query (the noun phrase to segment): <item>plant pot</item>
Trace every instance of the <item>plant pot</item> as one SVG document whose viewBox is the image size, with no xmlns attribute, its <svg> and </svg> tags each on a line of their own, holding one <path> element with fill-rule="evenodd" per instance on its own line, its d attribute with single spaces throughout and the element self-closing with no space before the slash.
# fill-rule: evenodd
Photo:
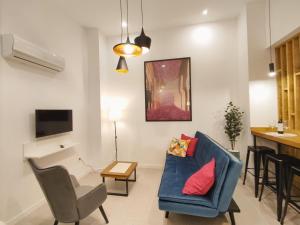
<svg viewBox="0 0 300 225">
<path fill-rule="evenodd" d="M 229 152 L 233 155 L 240 160 L 240 152 L 237 150 L 228 149 L 228 153 Z"/>
</svg>

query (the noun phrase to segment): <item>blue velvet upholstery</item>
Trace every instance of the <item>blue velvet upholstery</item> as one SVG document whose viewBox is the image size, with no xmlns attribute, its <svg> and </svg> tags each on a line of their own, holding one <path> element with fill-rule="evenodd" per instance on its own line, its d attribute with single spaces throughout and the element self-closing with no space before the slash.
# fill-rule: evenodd
<svg viewBox="0 0 300 225">
<path fill-rule="evenodd" d="M 204 134 L 197 131 L 195 137 L 199 138 L 194 157 L 186 157 L 184 158 L 171 155 L 167 155 L 158 195 L 159 197 L 159 208 L 162 210 L 185 214 L 202 216 L 205 217 L 215 217 L 218 215 L 227 211 L 241 171 L 242 165 L 240 161 L 230 154 L 221 146 Z M 182 192 L 183 187 L 187 179 L 200 168 L 205 164 L 209 162 L 213 157 L 216 159 L 216 166 L 215 173 L 216 179 L 214 185 L 207 195 L 203 196 L 199 196 L 183 195 Z"/>
</svg>

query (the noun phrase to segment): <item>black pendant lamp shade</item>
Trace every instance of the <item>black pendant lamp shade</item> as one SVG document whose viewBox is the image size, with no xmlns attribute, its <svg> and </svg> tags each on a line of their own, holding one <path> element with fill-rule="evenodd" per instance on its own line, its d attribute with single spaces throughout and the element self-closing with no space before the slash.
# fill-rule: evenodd
<svg viewBox="0 0 300 225">
<path fill-rule="evenodd" d="M 116 69 L 117 72 L 122 73 L 124 74 L 128 72 L 128 68 L 125 58 L 126 57 L 120 56 Z"/>
<path fill-rule="evenodd" d="M 145 35 L 145 33 L 143 27 L 140 35 L 141 36 L 136 37 L 135 40 L 135 44 L 141 47 L 142 49 L 142 54 L 145 54 L 149 52 L 150 50 L 151 42 L 151 38 Z"/>
<path fill-rule="evenodd" d="M 276 74 L 275 69 L 275 65 L 273 62 L 269 64 L 269 75 L 270 77 L 274 77 Z"/>
<path fill-rule="evenodd" d="M 149 52 L 150 50 L 151 42 L 151 38 L 146 35 L 144 31 L 144 26 L 143 9 L 143 0 L 141 0 L 141 11 L 142 23 L 142 27 L 141 34 L 137 37 L 135 39 L 135 44 L 141 47 L 142 49 L 142 54 L 145 54 Z"/>
</svg>

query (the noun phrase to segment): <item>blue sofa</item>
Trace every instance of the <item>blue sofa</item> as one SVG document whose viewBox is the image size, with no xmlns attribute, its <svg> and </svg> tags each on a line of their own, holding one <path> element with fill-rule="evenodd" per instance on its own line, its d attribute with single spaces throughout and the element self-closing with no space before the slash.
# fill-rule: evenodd
<svg viewBox="0 0 300 225">
<path fill-rule="evenodd" d="M 167 219 L 170 212 L 197 216 L 214 218 L 221 214 L 229 212 L 232 224 L 235 225 L 234 216 L 234 212 L 239 212 L 239 208 L 232 198 L 236 186 L 242 169 L 242 162 L 229 153 L 221 146 L 209 137 L 201 132 L 196 132 L 195 136 L 199 139 L 194 157 L 188 157 L 182 158 L 171 155 L 167 155 L 158 195 L 159 199 L 159 209 L 165 211 Z M 214 156 L 216 161 L 215 175 L 216 179 L 214 185 L 207 195 L 203 196 L 194 196 L 182 194 L 182 190 L 187 179 L 202 166 L 210 161 Z"/>
</svg>

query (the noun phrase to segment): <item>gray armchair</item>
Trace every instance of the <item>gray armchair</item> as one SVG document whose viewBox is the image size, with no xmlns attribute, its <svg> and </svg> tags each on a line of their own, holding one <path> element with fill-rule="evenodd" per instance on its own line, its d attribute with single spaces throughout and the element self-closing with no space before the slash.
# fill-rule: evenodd
<svg viewBox="0 0 300 225">
<path fill-rule="evenodd" d="M 47 200 L 55 220 L 54 225 L 56 225 L 60 222 L 65 223 L 75 223 L 75 225 L 79 225 L 79 221 L 89 215 L 99 207 L 101 213 L 104 218 L 106 223 L 108 223 L 107 217 L 101 204 L 107 199 L 107 193 L 105 184 L 101 184 L 96 187 L 88 186 L 81 186 L 73 175 L 69 175 L 68 171 L 63 166 L 56 166 L 42 169 L 38 167 L 32 159 L 28 159 L 30 165 L 40 185 Z"/>
</svg>

